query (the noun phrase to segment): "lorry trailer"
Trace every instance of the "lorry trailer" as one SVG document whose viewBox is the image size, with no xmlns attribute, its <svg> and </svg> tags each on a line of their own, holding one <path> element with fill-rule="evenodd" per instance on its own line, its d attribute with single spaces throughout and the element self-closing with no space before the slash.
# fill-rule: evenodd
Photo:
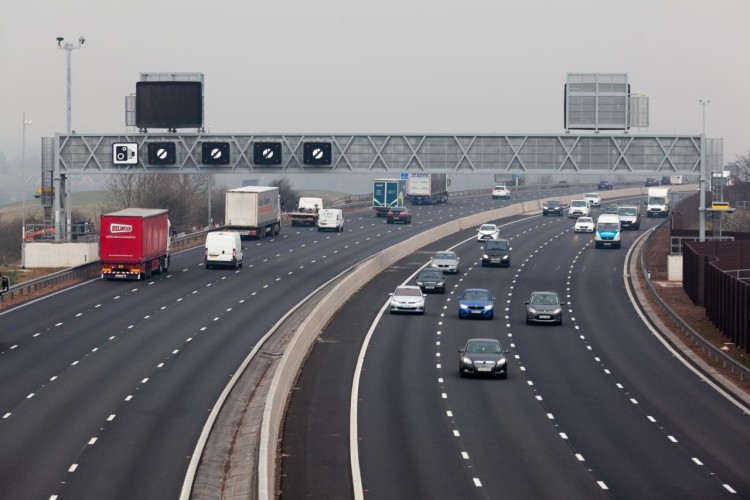
<svg viewBox="0 0 750 500">
<path fill-rule="evenodd" d="M 249 237 L 264 238 L 268 235 L 275 235 L 279 234 L 281 227 L 280 197 L 278 187 L 256 186 L 246 186 L 225 191 L 225 221 L 224 230 L 237 232 L 242 236 Z"/>
<path fill-rule="evenodd" d="M 373 195 L 372 206 L 377 217 L 385 217 L 390 209 L 394 207 L 401 207 L 405 205 L 406 189 L 407 180 L 405 178 L 397 179 L 375 179 L 373 182 Z"/>
<path fill-rule="evenodd" d="M 427 204 L 446 203 L 448 198 L 448 184 L 447 174 L 441 174 L 422 172 L 409 172 L 407 194 L 409 202 L 413 204 Z"/>
<path fill-rule="evenodd" d="M 323 199 L 318 197 L 301 197 L 299 200 L 297 210 L 287 214 L 292 226 L 315 226 L 318 220 L 320 210 L 323 209 Z"/>
<path fill-rule="evenodd" d="M 102 215 L 100 219 L 100 257 L 102 278 L 124 278 L 149 279 L 153 272 L 163 273 L 168 271 L 170 256 L 170 224 L 167 210 L 159 209 L 128 208 L 120 211 Z"/>
</svg>

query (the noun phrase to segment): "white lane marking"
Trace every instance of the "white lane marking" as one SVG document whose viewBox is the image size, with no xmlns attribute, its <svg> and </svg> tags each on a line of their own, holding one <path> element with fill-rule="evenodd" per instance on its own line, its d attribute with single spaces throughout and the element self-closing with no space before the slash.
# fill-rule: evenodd
<svg viewBox="0 0 750 500">
<path fill-rule="evenodd" d="M 442 393 L 441 395 L 442 399 L 447 399 L 448 395 L 447 397 L 447 393 Z"/>
<path fill-rule="evenodd" d="M 83 315 L 83 313 L 79 313 L 75 315 L 75 317 L 79 317 Z"/>
<path fill-rule="evenodd" d="M 142 378 L 141 384 L 144 384 L 148 382 L 149 378 L 144 378 L 143 380 Z"/>
<path fill-rule="evenodd" d="M 482 484 L 479 478 L 473 478 L 474 483 L 476 487 L 482 487 Z"/>
<path fill-rule="evenodd" d="M 10 347 L 9 350 L 13 350 L 17 348 L 18 346 L 19 345 L 14 345 Z"/>
<path fill-rule="evenodd" d="M 57 376 L 52 376 L 50 379 L 50 381 L 54 381 L 59 377 Z"/>
<path fill-rule="evenodd" d="M 728 484 L 723 484 L 722 486 L 728 491 L 733 494 L 736 494 L 736 491 Z"/>
<path fill-rule="evenodd" d="M 460 437 L 460 432 L 457 430 L 453 430 L 453 435 L 456 437 Z"/>
<path fill-rule="evenodd" d="M 173 354 L 177 354 L 179 351 L 179 349 L 175 349 L 172 353 Z"/>
<path fill-rule="evenodd" d="M 678 441 L 677 439 L 670 435 L 669 434 L 668 439 L 674 443 L 677 443 Z"/>
<path fill-rule="evenodd" d="M 114 414 L 112 414 L 108 416 L 107 421 L 113 421 L 116 417 L 116 415 Z"/>
<path fill-rule="evenodd" d="M 694 463 L 695 463 L 700 466 L 704 465 L 698 458 L 694 457 L 692 459 Z"/>
<path fill-rule="evenodd" d="M 157 367 L 157 368 L 161 368 L 163 367 L 165 363 L 161 362 L 163 363 L 158 364 Z"/>
<path fill-rule="evenodd" d="M 63 323 L 64 322 L 60 322 L 56 324 L 53 326 L 57 327 L 61 326 Z"/>
<path fill-rule="evenodd" d="M 636 399 L 632 398 L 630 398 L 631 403 L 634 403 L 632 404 L 637 405 L 638 403 Z"/>
<path fill-rule="evenodd" d="M 80 362 L 78 361 L 73 361 L 75 362 L 71 363 L 71 366 L 74 366 L 78 364 Z"/>
<path fill-rule="evenodd" d="M 585 461 L 583 456 L 580 454 L 575 454 L 576 458 L 580 461 L 583 462 Z"/>
<path fill-rule="evenodd" d="M 446 413 L 447 416 L 449 417 L 453 417 L 453 414 L 451 410 L 447 410 Z"/>
<path fill-rule="evenodd" d="M 560 437 L 565 440 L 569 439 L 568 438 L 567 434 L 563 432 L 559 433 Z"/>
<path fill-rule="evenodd" d="M 10 412 L 7 413 L 3 415 L 3 419 L 6 419 L 10 417 L 12 413 Z"/>
<path fill-rule="evenodd" d="M 75 472 L 77 470 L 78 466 L 78 464 L 72 464 L 68 470 L 68 472 Z"/>
<path fill-rule="evenodd" d="M 130 401 L 133 397 L 133 395 L 128 395 L 125 399 L 125 401 Z"/>
<path fill-rule="evenodd" d="M 92 445 L 95 444 L 98 438 L 94 437 L 89 440 L 88 445 Z"/>
<path fill-rule="evenodd" d="M 653 423 L 656 423 L 656 419 L 654 417 L 650 416 L 646 417 Z"/>
<path fill-rule="evenodd" d="M 551 413 L 547 413 L 547 418 L 551 420 L 554 420 L 554 415 Z"/>
<path fill-rule="evenodd" d="M 597 481 L 597 483 L 600 487 L 600 488 L 604 490 L 608 490 L 608 488 L 606 484 L 602 481 Z"/>
<path fill-rule="evenodd" d="M 467 452 L 461 452 L 461 453 L 463 459 L 468 460 L 469 458 L 469 456 Z"/>
</svg>

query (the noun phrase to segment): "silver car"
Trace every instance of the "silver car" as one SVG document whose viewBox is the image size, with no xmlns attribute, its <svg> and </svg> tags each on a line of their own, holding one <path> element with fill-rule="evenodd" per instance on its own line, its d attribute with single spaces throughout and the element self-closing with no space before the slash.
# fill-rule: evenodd
<svg viewBox="0 0 750 500">
<path fill-rule="evenodd" d="M 410 312 L 420 314 L 424 314 L 425 310 L 425 296 L 421 289 L 417 286 L 405 285 L 407 286 L 400 286 L 391 294 L 390 309 L 390 313 L 403 312 Z"/>
<path fill-rule="evenodd" d="M 451 273 L 455 274 L 459 273 L 459 265 L 460 259 L 454 251 L 442 251 L 437 253 L 431 258 L 430 266 L 441 270 L 445 273 Z"/>
<path fill-rule="evenodd" d="M 562 307 L 565 303 L 561 302 L 557 293 L 548 291 L 536 291 L 531 293 L 530 299 L 525 302 L 526 306 L 526 320 L 527 324 L 534 323 L 549 323 L 562 325 Z"/>
<path fill-rule="evenodd" d="M 499 239 L 499 229 L 497 225 L 493 224 L 482 224 L 477 231 L 477 241 L 481 242 L 492 239 Z"/>
</svg>

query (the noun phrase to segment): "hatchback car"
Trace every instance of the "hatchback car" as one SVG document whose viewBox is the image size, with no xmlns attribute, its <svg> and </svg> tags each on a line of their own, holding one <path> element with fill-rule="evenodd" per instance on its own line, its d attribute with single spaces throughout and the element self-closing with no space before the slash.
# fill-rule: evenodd
<svg viewBox="0 0 750 500">
<path fill-rule="evenodd" d="M 458 315 L 459 319 L 473 317 L 492 319 L 494 315 L 494 298 L 487 289 L 472 288 L 465 290 L 457 299 L 459 304 Z"/>
<path fill-rule="evenodd" d="M 493 224 L 482 224 L 477 232 L 477 241 L 482 242 L 487 240 L 499 238 L 499 229 L 497 225 Z"/>
<path fill-rule="evenodd" d="M 562 307 L 566 304 L 560 301 L 558 294 L 556 292 L 542 291 L 536 291 L 531 293 L 529 300 L 525 302 L 526 306 L 526 320 L 527 324 L 536 322 L 539 323 L 545 323 L 562 324 Z"/>
<path fill-rule="evenodd" d="M 459 273 L 459 265 L 460 259 L 454 251 L 442 251 L 436 253 L 431 259 L 430 266 L 439 269 L 444 272 L 455 274 Z"/>
<path fill-rule="evenodd" d="M 588 233 L 593 233 L 595 228 L 595 224 L 593 218 L 589 217 L 579 217 L 576 221 L 574 227 L 574 231 L 577 233 L 581 232 Z"/>
<path fill-rule="evenodd" d="M 406 224 L 411 224 L 411 215 L 406 207 L 393 207 L 388 211 L 387 216 L 387 223 L 390 224 L 394 223 L 399 222 Z"/>
<path fill-rule="evenodd" d="M 483 267 L 487 266 L 496 265 L 510 267 L 511 257 L 511 249 L 508 239 L 498 239 L 496 240 L 487 240 L 482 248 L 482 255 L 481 262 Z"/>
<path fill-rule="evenodd" d="M 491 194 L 493 200 L 500 198 L 509 199 L 510 197 L 510 190 L 504 185 L 498 185 L 494 187 L 494 188 Z"/>
<path fill-rule="evenodd" d="M 416 283 L 423 292 L 432 291 L 437 291 L 443 293 L 445 292 L 445 287 L 446 279 L 442 270 L 435 268 L 429 267 L 421 270 L 416 277 Z"/>
<path fill-rule="evenodd" d="M 552 215 L 562 216 L 564 207 L 562 203 L 557 200 L 546 200 L 543 204 L 542 212 L 543 216 Z"/>
<path fill-rule="evenodd" d="M 587 193 L 584 195 L 584 199 L 588 200 L 590 202 L 593 207 L 599 207 L 601 204 L 601 198 L 599 194 L 597 193 Z"/>
<path fill-rule="evenodd" d="M 506 355 L 508 351 L 503 349 L 502 345 L 497 339 L 479 338 L 474 339 L 469 339 L 463 348 L 459 350 L 459 375 L 463 377 L 470 374 L 496 376 L 500 378 L 507 378 L 508 372 L 508 365 Z"/>
<path fill-rule="evenodd" d="M 391 313 L 402 312 L 411 312 L 420 314 L 424 314 L 425 310 L 425 296 L 418 286 L 405 285 L 397 287 L 395 291 L 391 293 L 390 310 Z"/>
</svg>

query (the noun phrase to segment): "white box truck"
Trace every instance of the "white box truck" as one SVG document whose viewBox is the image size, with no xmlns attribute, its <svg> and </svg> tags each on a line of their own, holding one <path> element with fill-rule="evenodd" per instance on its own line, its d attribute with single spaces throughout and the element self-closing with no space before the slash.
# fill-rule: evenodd
<svg viewBox="0 0 750 500">
<path fill-rule="evenodd" d="M 323 199 L 319 197 L 301 197 L 298 203 L 297 210 L 287 214 L 292 226 L 315 226 L 318 220 L 319 211 L 323 209 Z"/>
<path fill-rule="evenodd" d="M 446 203 L 448 196 L 448 184 L 447 174 L 441 174 L 422 172 L 410 172 L 408 179 L 407 196 L 411 204 L 427 204 Z"/>
<path fill-rule="evenodd" d="M 670 209 L 670 190 L 666 187 L 653 187 L 648 188 L 646 206 L 646 213 L 647 217 L 668 217 Z"/>
<path fill-rule="evenodd" d="M 226 191 L 225 199 L 225 223 L 224 230 L 238 232 L 241 236 L 254 237 L 261 239 L 269 235 L 278 235 L 281 227 L 281 218 L 279 188 L 275 187 L 257 186 L 246 186 Z"/>
</svg>

